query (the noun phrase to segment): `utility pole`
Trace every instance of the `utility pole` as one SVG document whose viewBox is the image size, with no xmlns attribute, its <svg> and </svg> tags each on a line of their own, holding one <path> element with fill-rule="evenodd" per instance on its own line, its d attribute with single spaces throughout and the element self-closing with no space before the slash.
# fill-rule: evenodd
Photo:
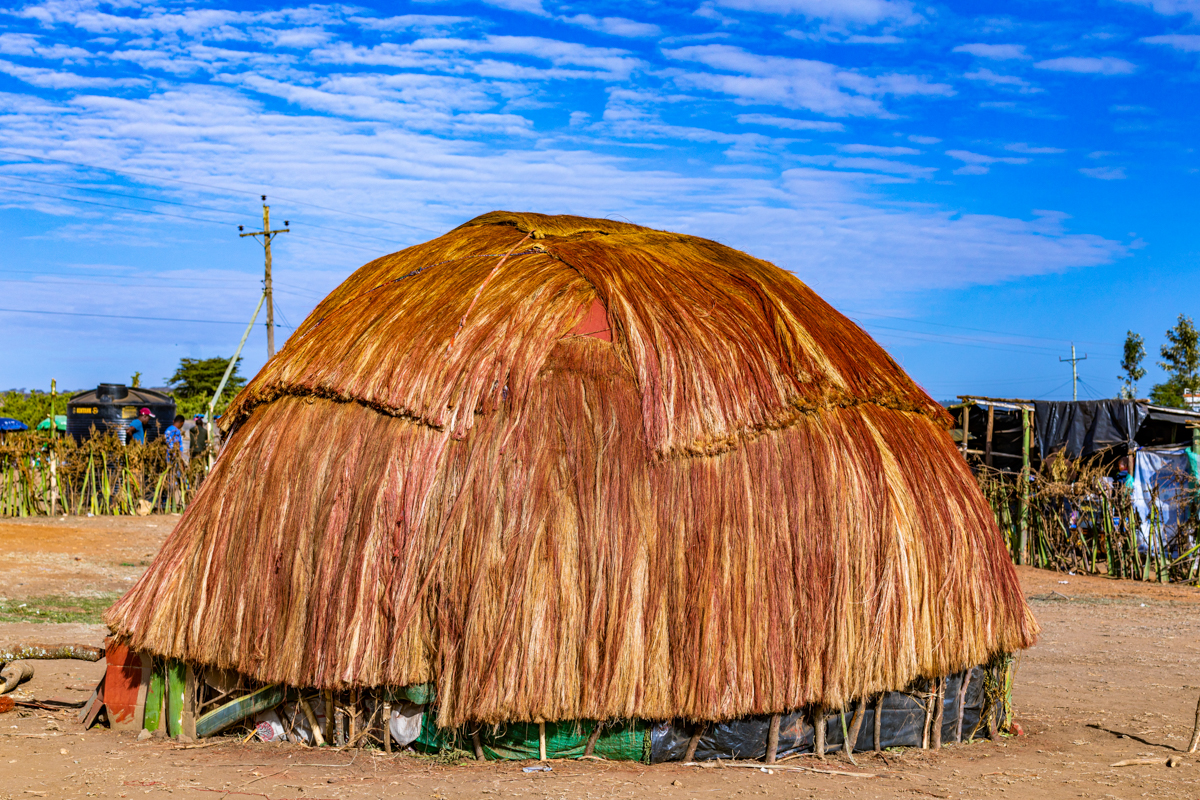
<svg viewBox="0 0 1200 800">
<path fill-rule="evenodd" d="M 1072 342 L 1071 349 L 1072 354 L 1071 359 L 1059 358 L 1060 362 L 1065 362 L 1069 361 L 1072 365 L 1072 370 L 1073 376 L 1072 380 L 1073 392 L 1073 400 L 1078 401 L 1078 382 L 1077 361 L 1087 360 L 1087 353 L 1082 357 L 1076 357 L 1076 348 Z"/>
<path fill-rule="evenodd" d="M 266 203 L 266 195 L 262 195 L 263 207 L 263 230 L 256 232 L 243 232 L 238 235 L 242 237 L 251 236 L 256 237 L 263 236 L 262 242 L 265 252 L 265 264 L 264 293 L 267 310 L 266 323 L 268 360 L 275 354 L 274 339 L 274 329 L 273 304 L 271 240 L 277 235 L 284 232 L 289 232 L 289 223 L 286 219 L 283 229 L 271 230 L 269 219 L 269 207 Z M 243 231 L 244 226 L 239 226 L 239 231 Z"/>
</svg>

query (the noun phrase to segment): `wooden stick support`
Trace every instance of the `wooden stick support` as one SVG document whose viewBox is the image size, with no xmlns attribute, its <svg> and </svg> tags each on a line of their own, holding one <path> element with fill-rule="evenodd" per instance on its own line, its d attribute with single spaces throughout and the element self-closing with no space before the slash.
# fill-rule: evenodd
<svg viewBox="0 0 1200 800">
<path fill-rule="evenodd" d="M 197 738 L 196 721 L 197 676 L 193 666 L 187 665 L 185 674 L 184 693 L 180 737 L 193 741 Z"/>
<path fill-rule="evenodd" d="M 938 680 L 934 698 L 935 706 L 932 725 L 931 745 L 932 749 L 941 749 L 942 745 L 942 733 L 944 717 L 946 678 L 943 677 Z"/>
<path fill-rule="evenodd" d="M 1200 699 L 1197 704 L 1194 728 L 1193 734 L 1187 752 L 1194 753 L 1200 745 Z"/>
<path fill-rule="evenodd" d="M 826 749 L 826 719 L 825 708 L 818 706 L 813 709 L 814 745 L 814 754 L 824 761 Z"/>
<path fill-rule="evenodd" d="M 684 757 L 684 763 L 694 762 L 698 745 L 707 727 L 706 723 L 701 722 L 695 724 Z"/>
<path fill-rule="evenodd" d="M 866 696 L 860 698 L 855 708 L 852 718 L 848 737 L 849 747 L 847 754 L 852 753 L 857 746 L 863 722 L 865 717 L 866 703 Z"/>
<path fill-rule="evenodd" d="M 956 713 L 955 739 L 956 743 L 961 743 L 965 712 L 967 693 L 970 683 L 971 675 L 973 670 L 968 668 L 964 673 L 960 683 Z"/>
<path fill-rule="evenodd" d="M 781 718 L 781 714 L 773 714 L 770 719 L 766 748 L 765 761 L 766 764 L 775 764 L 778 747 Z"/>
<path fill-rule="evenodd" d="M 594 751 L 599 738 L 604 727 L 604 722 L 601 720 L 597 720 L 595 726 L 588 739 L 585 749 L 584 756 L 586 757 L 594 755 Z"/>
<path fill-rule="evenodd" d="M 350 691 L 350 707 L 348 713 L 348 731 L 346 744 L 349 746 L 354 746 L 357 736 L 359 710 L 358 709 L 358 692 L 356 688 Z"/>
<path fill-rule="evenodd" d="M 335 716 L 333 699 L 331 691 L 324 691 L 323 698 L 325 717 L 324 739 L 328 743 L 333 743 L 335 739 L 334 734 Z"/>
<path fill-rule="evenodd" d="M 472 737 L 473 749 L 476 760 L 481 761 L 487 760 L 482 746 L 480 734 L 478 728 L 472 732 Z"/>
<path fill-rule="evenodd" d="M 874 708 L 873 731 L 873 748 L 875 752 L 882 752 L 882 716 L 883 710 L 884 694 L 881 693 L 877 696 Z"/>
<path fill-rule="evenodd" d="M 315 746 L 319 747 L 324 746 L 325 740 L 317 719 L 309 703 L 302 697 L 298 699 L 298 704 L 307 721 L 312 731 Z"/>
<path fill-rule="evenodd" d="M 933 713 L 933 705 L 936 699 L 936 682 L 930 682 L 928 694 L 925 699 L 923 708 L 924 714 L 921 749 L 929 749 L 930 743 L 930 732 Z"/>
<path fill-rule="evenodd" d="M 539 760 L 543 762 L 547 760 L 546 737 L 545 730 L 545 722 L 543 721 L 538 723 L 539 743 Z"/>
</svg>

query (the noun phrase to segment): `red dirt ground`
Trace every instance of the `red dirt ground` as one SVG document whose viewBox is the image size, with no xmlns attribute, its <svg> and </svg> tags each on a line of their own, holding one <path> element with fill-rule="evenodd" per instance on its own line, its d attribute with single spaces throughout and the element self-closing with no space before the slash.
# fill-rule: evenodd
<svg viewBox="0 0 1200 800">
<path fill-rule="evenodd" d="M 582 798 L 659 796 L 670 798 L 750 797 L 951 798 L 1192 798 L 1200 796 L 1200 759 L 1184 754 L 1200 689 L 1200 590 L 1059 574 L 1022 568 L 1020 577 L 1044 631 L 1040 643 L 1021 657 L 1013 698 L 1025 735 L 993 743 L 857 756 L 857 768 L 835 756 L 822 765 L 808 756 L 779 765 L 828 768 L 869 773 L 875 777 L 850 777 L 774 769 L 708 768 L 555 761 L 550 773 L 523 773 L 518 763 L 444 765 L 423 757 L 220 740 L 197 747 L 96 729 L 83 733 L 71 713 L 0 714 L 0 799 L 180 797 L 214 800 L 411 797 L 434 798 L 559 797 Z M 162 542 L 174 517 L 0 521 L 0 596 L 12 599 L 121 590 L 144 568 L 119 566 L 143 561 Z M 36 676 L 22 688 L 28 696 L 81 699 L 103 670 L 99 663 L 34 661 Z M 0 644 L 28 640 L 100 643 L 104 632 L 100 625 L 0 624 Z M 1156 758 L 1154 765 L 1112 767 L 1115 761 Z M 1180 767 L 1165 766 L 1168 756 L 1181 756 Z"/>
</svg>

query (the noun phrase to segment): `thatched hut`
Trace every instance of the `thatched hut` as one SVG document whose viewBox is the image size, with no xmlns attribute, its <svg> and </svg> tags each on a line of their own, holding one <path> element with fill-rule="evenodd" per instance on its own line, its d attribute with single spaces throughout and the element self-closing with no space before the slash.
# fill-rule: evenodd
<svg viewBox="0 0 1200 800">
<path fill-rule="evenodd" d="M 229 444 L 149 570 L 106 616 L 116 636 L 137 651 L 238 672 L 260 682 L 329 690 L 433 684 L 438 725 L 616 719 L 717 721 L 830 707 L 965 670 L 1032 645 L 1038 631 L 990 511 L 947 432 L 951 420 L 868 335 L 785 270 L 713 241 L 601 219 L 493 212 L 427 242 L 365 264 L 325 299 L 234 402 L 226 416 Z"/>
</svg>

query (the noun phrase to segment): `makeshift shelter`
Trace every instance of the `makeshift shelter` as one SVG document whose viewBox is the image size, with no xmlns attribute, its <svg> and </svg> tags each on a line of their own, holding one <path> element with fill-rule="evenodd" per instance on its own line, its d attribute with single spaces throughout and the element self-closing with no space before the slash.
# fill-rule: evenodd
<svg viewBox="0 0 1200 800">
<path fill-rule="evenodd" d="M 616 729 L 636 733 L 655 720 L 665 742 L 673 720 L 721 724 L 761 715 L 780 737 L 781 717 L 810 720 L 782 730 L 797 749 L 811 747 L 828 711 L 919 685 L 953 712 L 974 701 L 976 716 L 999 713 L 994 672 L 947 694 L 945 679 L 1032 645 L 1038 632 L 989 508 L 946 431 L 951 420 L 869 336 L 784 270 L 713 241 L 601 219 L 493 212 L 431 241 L 367 263 L 328 296 L 228 408 L 227 443 L 203 486 L 145 575 L 105 616 L 118 639 L 136 652 L 241 675 L 253 684 L 324 690 L 366 715 L 360 693 L 432 703 L 439 731 L 518 729 L 562 725 L 587 738 L 588 720 L 624 720 Z"/>
</svg>

